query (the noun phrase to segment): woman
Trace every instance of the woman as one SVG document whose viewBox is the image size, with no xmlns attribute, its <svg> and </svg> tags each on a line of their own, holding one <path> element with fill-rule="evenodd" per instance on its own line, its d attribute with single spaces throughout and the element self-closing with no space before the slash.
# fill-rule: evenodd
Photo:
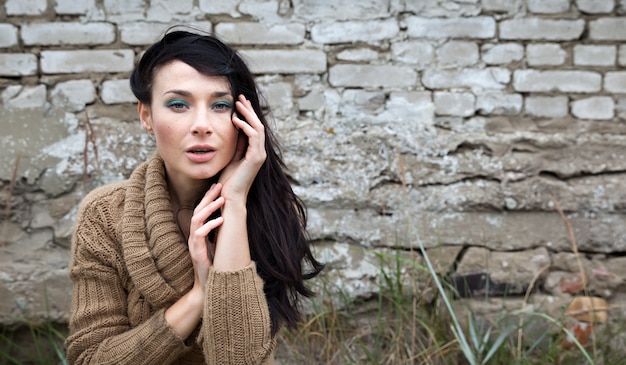
<svg viewBox="0 0 626 365">
<path fill-rule="evenodd" d="M 247 66 L 234 50 L 213 36 L 181 31 L 171 31 L 146 51 L 130 77 L 131 87 L 138 100 L 138 114 L 143 127 L 155 137 L 157 150 L 153 157 L 139 166 L 126 181 L 99 188 L 89 194 L 81 204 L 72 246 L 73 303 L 69 336 L 66 342 L 68 362 L 76 364 L 272 364 L 276 333 L 282 325 L 292 326 L 299 320 L 298 297 L 313 295 L 303 281 L 317 275 L 324 267 L 312 255 L 305 231 L 306 219 L 304 207 L 290 187 L 276 141 L 261 110 L 256 84 Z"/>
</svg>

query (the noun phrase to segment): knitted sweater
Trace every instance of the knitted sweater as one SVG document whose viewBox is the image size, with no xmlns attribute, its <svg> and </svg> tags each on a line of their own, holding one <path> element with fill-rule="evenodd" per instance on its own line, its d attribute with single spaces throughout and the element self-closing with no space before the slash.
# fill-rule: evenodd
<svg viewBox="0 0 626 365">
<path fill-rule="evenodd" d="M 157 154 L 151 160 L 140 165 L 128 180 L 96 189 L 87 196 L 81 204 L 72 243 L 72 260 L 70 275 L 73 285 L 72 312 L 70 322 L 70 336 L 66 339 L 67 357 L 71 364 L 265 364 L 272 364 L 275 340 L 271 335 L 271 323 L 262 280 L 257 273 L 254 261 L 248 267 L 232 272 L 220 272 L 210 269 L 205 290 L 206 298 L 203 310 L 203 321 L 185 342 L 166 324 L 164 311 L 191 289 L 194 279 L 192 262 L 171 207 L 163 161 Z"/>
</svg>

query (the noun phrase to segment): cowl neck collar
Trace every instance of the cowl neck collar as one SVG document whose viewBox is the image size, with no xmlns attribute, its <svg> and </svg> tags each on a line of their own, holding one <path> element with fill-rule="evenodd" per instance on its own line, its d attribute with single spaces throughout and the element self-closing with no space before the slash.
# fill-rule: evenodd
<svg viewBox="0 0 626 365">
<path fill-rule="evenodd" d="M 154 155 L 152 159 L 138 166 L 128 179 L 122 222 L 123 253 L 126 266 L 133 282 L 143 295 L 145 299 L 155 307 L 166 306 L 176 301 L 192 287 L 194 278 L 192 262 L 187 248 L 179 231 L 176 219 L 173 213 L 167 185 L 164 163 L 160 156 Z"/>
</svg>

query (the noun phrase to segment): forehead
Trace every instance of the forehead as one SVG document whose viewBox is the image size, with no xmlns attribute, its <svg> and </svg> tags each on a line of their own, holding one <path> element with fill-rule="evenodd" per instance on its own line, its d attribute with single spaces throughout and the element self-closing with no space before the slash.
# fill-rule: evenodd
<svg viewBox="0 0 626 365">
<path fill-rule="evenodd" d="M 175 88 L 178 89 L 191 89 L 195 90 L 210 89 L 214 91 L 231 91 L 231 86 L 227 77 L 223 76 L 209 76 L 201 73 L 191 66 L 186 63 L 179 60 L 175 60 L 163 65 L 156 70 L 154 74 L 153 85 L 153 91 Z"/>
</svg>

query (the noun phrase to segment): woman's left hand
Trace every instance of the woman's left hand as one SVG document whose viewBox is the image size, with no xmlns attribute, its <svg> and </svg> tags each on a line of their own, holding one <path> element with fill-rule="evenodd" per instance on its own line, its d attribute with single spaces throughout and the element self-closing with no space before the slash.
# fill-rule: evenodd
<svg viewBox="0 0 626 365">
<path fill-rule="evenodd" d="M 251 104 L 243 95 L 239 95 L 236 105 L 237 113 L 233 113 L 232 122 L 241 132 L 238 138 L 236 150 L 232 160 L 224 169 L 220 175 L 219 182 L 223 184 L 222 195 L 227 201 L 231 199 L 247 199 L 247 195 L 256 176 L 266 158 L 264 125 L 260 121 Z M 239 113 L 246 121 L 239 118 Z"/>
</svg>

